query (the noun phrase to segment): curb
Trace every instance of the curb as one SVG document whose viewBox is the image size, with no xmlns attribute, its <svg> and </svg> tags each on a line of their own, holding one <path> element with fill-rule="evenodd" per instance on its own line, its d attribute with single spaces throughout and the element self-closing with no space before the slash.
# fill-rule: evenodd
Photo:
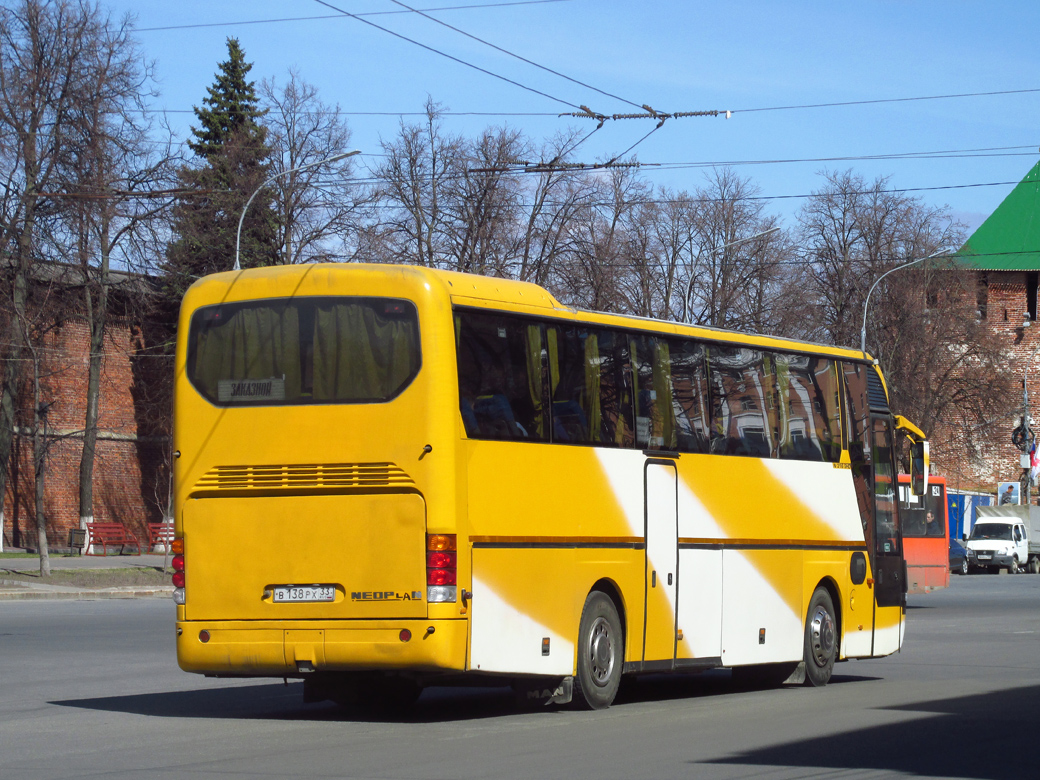
<svg viewBox="0 0 1040 780">
<path fill-rule="evenodd" d="M 87 600 L 110 599 L 168 598 L 172 595 L 173 587 L 166 587 L 117 590 L 113 589 L 97 590 L 91 590 L 87 589 L 61 592 L 33 590 L 0 590 L 0 601 L 41 600 Z"/>
</svg>

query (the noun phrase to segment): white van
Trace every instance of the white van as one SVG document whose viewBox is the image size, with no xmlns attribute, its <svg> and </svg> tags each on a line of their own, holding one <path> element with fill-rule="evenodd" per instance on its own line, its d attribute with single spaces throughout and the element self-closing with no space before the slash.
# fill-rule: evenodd
<svg viewBox="0 0 1040 780">
<path fill-rule="evenodd" d="M 967 547 L 975 552 L 974 561 L 976 566 L 982 568 L 1007 568 L 1010 573 L 1016 573 L 1029 562 L 1029 546 L 1028 535 L 1025 524 L 1014 518 L 984 518 L 980 517 L 973 528 L 967 542 Z"/>
</svg>

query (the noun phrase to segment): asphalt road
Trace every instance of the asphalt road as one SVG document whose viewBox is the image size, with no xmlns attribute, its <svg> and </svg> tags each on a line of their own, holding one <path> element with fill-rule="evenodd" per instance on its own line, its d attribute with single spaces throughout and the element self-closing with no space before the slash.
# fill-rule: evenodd
<svg viewBox="0 0 1040 780">
<path fill-rule="evenodd" d="M 887 659 L 840 664 L 829 687 L 738 692 L 723 671 L 692 677 L 647 677 L 624 689 L 617 703 L 608 711 L 518 710 L 508 689 L 428 689 L 407 717 L 385 719 L 328 704 L 302 704 L 300 683 L 212 680 L 181 673 L 173 655 L 173 604 L 165 600 L 0 602 L 0 775 L 5 780 L 61 778 L 402 778 L 766 778 L 957 777 L 994 779 L 1036 777 L 1035 730 L 1040 683 L 1040 575 L 955 577 L 949 591 L 910 598 L 908 635 L 903 652 Z"/>
</svg>

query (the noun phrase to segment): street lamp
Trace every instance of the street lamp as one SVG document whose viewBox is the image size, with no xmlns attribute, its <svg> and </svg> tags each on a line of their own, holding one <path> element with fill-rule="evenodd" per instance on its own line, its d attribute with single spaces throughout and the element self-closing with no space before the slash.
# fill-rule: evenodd
<svg viewBox="0 0 1040 780">
<path fill-rule="evenodd" d="M 258 193 L 268 185 L 280 177 L 309 168 L 338 161 L 361 153 L 359 149 L 335 155 L 274 174 L 261 184 L 249 197 L 242 210 L 238 224 L 236 236 L 236 249 L 233 270 L 237 271 L 241 270 L 240 261 L 240 242 L 242 225 L 249 206 Z"/>
<path fill-rule="evenodd" d="M 759 232 L 747 237 L 735 240 L 714 248 L 708 250 L 708 254 L 713 254 L 717 252 L 733 246 L 766 236 L 780 230 L 780 227 L 776 226 L 763 231 Z M 691 266 L 691 273 L 686 293 L 684 299 L 684 321 L 688 315 L 691 306 L 690 301 L 694 279 L 693 269 Z M 694 262 L 701 256 L 699 252 Z"/>
<path fill-rule="evenodd" d="M 872 293 L 880 281 L 893 272 L 904 269 L 910 266 L 915 265 L 944 254 L 944 251 L 937 251 L 925 257 L 908 262 L 889 270 L 877 278 L 870 288 L 866 297 L 864 305 L 861 332 L 861 351 L 866 358 L 866 350 L 865 346 L 866 338 L 866 325 L 867 313 L 870 297 Z"/>
</svg>

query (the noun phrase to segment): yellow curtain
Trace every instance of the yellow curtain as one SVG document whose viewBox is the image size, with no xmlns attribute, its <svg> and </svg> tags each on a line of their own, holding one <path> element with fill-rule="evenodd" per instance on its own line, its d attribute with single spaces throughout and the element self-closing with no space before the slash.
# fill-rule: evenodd
<svg viewBox="0 0 1040 780">
<path fill-rule="evenodd" d="M 526 357 L 528 385 L 533 407 L 535 433 L 539 439 L 545 439 L 545 421 L 543 399 L 542 360 L 542 343 L 541 326 L 536 324 L 526 325 Z"/>
<path fill-rule="evenodd" d="M 296 399 L 300 392 L 299 313 L 294 305 L 279 304 L 271 306 L 251 306 L 238 309 L 225 322 L 200 329 L 196 348 L 194 377 L 197 385 L 216 397 L 218 381 L 229 380 L 285 378 L 285 398 Z"/>
<path fill-rule="evenodd" d="M 671 375 L 670 348 L 668 343 L 662 339 L 657 339 L 656 344 L 653 371 L 653 383 L 656 396 L 655 406 L 656 410 L 653 435 L 658 437 L 662 442 L 664 448 L 671 450 L 677 449 L 678 443 L 675 427 Z"/>
<path fill-rule="evenodd" d="M 778 436 L 777 449 L 778 454 L 785 452 L 792 445 L 790 429 L 791 409 L 791 381 L 789 359 L 787 355 L 779 355 L 775 358 L 776 372 L 776 388 L 777 406 L 774 424 Z M 770 360 L 767 355 L 766 360 Z"/>
<path fill-rule="evenodd" d="M 343 401 L 385 398 L 396 390 L 412 372 L 413 347 L 417 345 L 418 338 L 413 321 L 383 319 L 365 304 L 336 303 L 318 305 L 315 310 L 313 395 L 316 400 Z"/>
<path fill-rule="evenodd" d="M 585 411 L 589 427 L 590 440 L 594 442 L 601 441 L 602 422 L 601 399 L 601 384 L 598 337 L 595 333 L 589 333 L 585 340 Z"/>
<path fill-rule="evenodd" d="M 550 401 L 555 399 L 555 392 L 560 380 L 559 363 L 558 334 L 557 328 L 553 327 L 549 327 L 546 332 L 548 349 L 548 354 L 550 369 Z"/>
</svg>

